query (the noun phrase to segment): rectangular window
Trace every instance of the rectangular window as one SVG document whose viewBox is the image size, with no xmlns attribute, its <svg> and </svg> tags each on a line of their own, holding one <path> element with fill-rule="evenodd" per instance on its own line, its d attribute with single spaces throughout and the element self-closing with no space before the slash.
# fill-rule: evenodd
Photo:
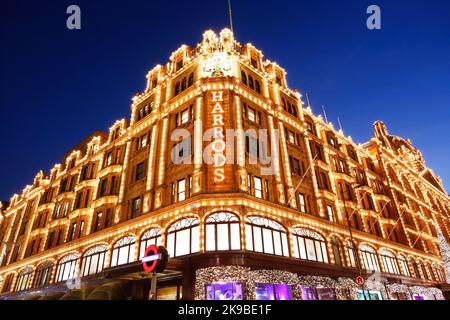
<svg viewBox="0 0 450 320">
<path fill-rule="evenodd" d="M 106 213 L 105 222 L 105 228 L 110 227 L 112 224 L 113 213 L 111 209 L 107 209 Z"/>
<path fill-rule="evenodd" d="M 112 165 L 112 151 L 108 151 L 105 156 L 105 166 L 109 166 Z"/>
<path fill-rule="evenodd" d="M 75 204 L 75 209 L 77 209 L 81 207 L 82 197 L 82 192 L 78 192 L 80 193 L 77 193 Z"/>
<path fill-rule="evenodd" d="M 99 197 L 104 197 L 102 196 L 106 195 L 107 182 L 107 178 L 105 178 L 101 180 L 100 184 L 99 193 Z"/>
<path fill-rule="evenodd" d="M 299 207 L 300 211 L 305 213 L 307 212 L 306 209 L 306 205 L 305 196 L 303 194 L 299 194 L 298 196 L 299 202 Z"/>
<path fill-rule="evenodd" d="M 102 212 L 98 212 L 96 216 L 96 218 L 94 228 L 94 232 L 98 231 L 99 229 L 100 231 L 101 226 L 101 222 L 102 214 L 103 214 Z"/>
<path fill-rule="evenodd" d="M 66 217 L 68 213 L 69 209 L 69 202 L 66 202 L 64 206 L 63 218 L 64 217 Z"/>
<path fill-rule="evenodd" d="M 332 206 L 328 205 L 327 206 L 327 214 L 329 221 L 334 222 L 335 222 L 333 209 Z"/>
<path fill-rule="evenodd" d="M 322 172 L 321 171 L 321 175 L 322 185 L 323 189 L 328 190 L 329 190 L 329 188 L 328 181 L 326 173 Z"/>
<path fill-rule="evenodd" d="M 261 178 L 258 177 L 254 177 L 253 181 L 254 183 L 254 193 L 255 197 L 262 199 L 262 182 Z"/>
<path fill-rule="evenodd" d="M 116 193 L 115 188 L 116 190 L 116 185 L 117 177 L 115 176 L 113 176 L 111 180 L 110 191 L 110 195 L 114 195 Z"/>
<path fill-rule="evenodd" d="M 267 179 L 264 180 L 265 194 L 265 199 L 268 200 L 269 200 L 269 184 Z"/>
<path fill-rule="evenodd" d="M 89 188 L 86 192 L 85 196 L 84 203 L 83 207 L 85 208 L 89 207 L 88 206 L 90 195 L 91 190 Z"/>
<path fill-rule="evenodd" d="M 145 175 L 145 162 L 143 161 L 136 166 L 136 170 L 135 181 L 138 181 L 144 179 Z"/>
<path fill-rule="evenodd" d="M 73 223 L 71 228 L 71 232 L 69 241 L 71 241 L 75 239 L 75 235 L 77 224 L 75 223 Z"/>
<path fill-rule="evenodd" d="M 182 179 L 177 182 L 177 197 L 178 201 L 182 201 L 186 199 L 186 180 L 184 179 Z"/>
<path fill-rule="evenodd" d="M 80 238 L 82 234 L 84 228 L 85 222 L 83 219 L 80 224 L 79 235 L 78 233 L 78 238 Z"/>
<path fill-rule="evenodd" d="M 138 197 L 132 200 L 132 218 L 134 218 L 140 215 L 141 209 L 141 199 L 142 198 Z"/>
<path fill-rule="evenodd" d="M 180 117 L 180 123 L 181 125 L 186 124 L 189 120 L 189 109 L 185 109 L 187 110 L 182 111 Z"/>
<path fill-rule="evenodd" d="M 256 113 L 254 109 L 249 107 L 248 106 L 247 111 L 248 119 L 252 122 L 256 122 Z"/>
<path fill-rule="evenodd" d="M 296 159 L 292 157 L 291 156 L 292 170 L 295 175 L 301 175 L 300 164 L 299 160 Z"/>
<path fill-rule="evenodd" d="M 294 132 L 293 132 L 289 130 L 288 133 L 288 140 L 289 142 L 294 144 L 296 143 L 295 139 L 295 135 Z"/>
<path fill-rule="evenodd" d="M 83 167 L 81 171 L 80 177 L 80 181 L 82 181 L 86 180 L 87 176 L 88 169 L 88 165 L 87 165 L 83 166 Z"/>
</svg>

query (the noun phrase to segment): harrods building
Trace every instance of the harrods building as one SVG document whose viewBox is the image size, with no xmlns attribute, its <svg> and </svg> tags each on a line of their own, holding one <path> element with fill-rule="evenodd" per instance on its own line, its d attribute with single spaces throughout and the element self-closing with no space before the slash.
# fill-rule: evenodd
<svg viewBox="0 0 450 320">
<path fill-rule="evenodd" d="M 372 139 L 360 145 L 312 111 L 299 92 L 288 88 L 285 69 L 264 57 L 263 53 L 251 44 L 240 45 L 230 30 L 224 29 L 218 34 L 208 30 L 195 48 L 184 45 L 171 54 L 169 63 L 155 67 L 147 73 L 145 90 L 132 98 L 130 117 L 119 120 L 106 132 L 96 131 L 65 154 L 49 173 L 38 172 L 32 184 L 0 206 L 0 299 L 149 299 L 152 274 L 144 272 L 141 260 L 147 247 L 152 243 L 166 247 L 170 257 L 166 269 L 157 275 L 157 299 L 314 300 L 435 300 L 448 296 L 448 243 L 450 239 L 450 199 L 441 181 L 425 163 L 421 153 L 408 140 L 391 134 L 383 122 L 374 122 Z"/>
</svg>

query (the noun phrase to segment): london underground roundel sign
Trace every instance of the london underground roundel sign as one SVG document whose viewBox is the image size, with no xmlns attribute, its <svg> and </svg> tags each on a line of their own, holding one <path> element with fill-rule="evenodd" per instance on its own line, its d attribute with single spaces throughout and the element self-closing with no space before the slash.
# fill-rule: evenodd
<svg viewBox="0 0 450 320">
<path fill-rule="evenodd" d="M 165 268 L 167 264 L 168 260 L 168 255 L 167 251 L 165 247 L 161 246 L 150 245 L 146 250 L 143 258 L 142 259 L 142 263 L 144 271 L 149 273 L 154 272 L 162 272 Z"/>
<path fill-rule="evenodd" d="M 356 284 L 361 286 L 364 285 L 365 281 L 365 278 L 361 276 L 357 276 L 355 279 L 355 282 Z"/>
</svg>

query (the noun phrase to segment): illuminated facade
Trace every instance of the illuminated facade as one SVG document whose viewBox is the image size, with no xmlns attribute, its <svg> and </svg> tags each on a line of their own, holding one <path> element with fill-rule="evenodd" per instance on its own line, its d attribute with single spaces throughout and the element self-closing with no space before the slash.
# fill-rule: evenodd
<svg viewBox="0 0 450 320">
<path fill-rule="evenodd" d="M 184 45 L 174 52 L 165 66 L 158 65 L 148 73 L 145 91 L 133 97 L 130 119 L 117 120 L 108 133 L 96 132 L 65 155 L 61 164 L 56 164 L 48 175 L 38 172 L 33 183 L 0 208 L 0 290 L 3 298 L 60 295 L 69 291 L 71 280 L 79 273 L 87 298 L 115 298 L 98 289 L 112 281 L 121 285 L 123 297 L 148 298 L 149 280 L 139 262 L 149 244 L 165 245 L 171 257 L 166 271 L 158 276 L 158 298 L 215 299 L 352 299 L 378 299 L 441 299 L 446 276 L 438 245 L 436 224 L 446 241 L 450 241 L 450 202 L 441 182 L 426 166 L 419 151 L 407 140 L 389 134 L 383 122 L 375 122 L 373 139 L 359 145 L 305 106 L 300 93 L 287 87 L 285 71 L 275 63 L 264 59 L 262 52 L 250 44 L 240 45 L 227 28 L 218 35 L 207 30 L 201 43 L 194 48 Z M 358 274 L 368 279 L 362 289 L 353 280 Z"/>
</svg>

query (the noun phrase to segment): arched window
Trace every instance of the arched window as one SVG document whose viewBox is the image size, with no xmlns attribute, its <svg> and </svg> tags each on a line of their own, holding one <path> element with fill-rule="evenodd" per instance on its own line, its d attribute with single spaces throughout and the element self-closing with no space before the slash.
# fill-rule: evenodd
<svg viewBox="0 0 450 320">
<path fill-rule="evenodd" d="M 95 246 L 87 251 L 84 255 L 82 261 L 82 276 L 86 276 L 98 273 L 102 271 L 104 267 L 106 253 L 108 248 L 108 246 L 104 244 Z"/>
<path fill-rule="evenodd" d="M 260 252 L 268 254 L 273 254 L 283 256 L 289 256 L 289 250 L 287 238 L 287 233 L 284 227 L 272 220 L 257 216 L 251 216 L 246 218 L 246 249 L 250 251 Z"/>
<path fill-rule="evenodd" d="M 260 94 L 261 93 L 260 82 L 257 80 L 255 80 L 255 91 Z"/>
<path fill-rule="evenodd" d="M 50 280 L 51 275 L 54 264 L 52 261 L 46 261 L 38 266 L 35 277 L 33 287 L 37 288 L 38 287 L 42 287 L 48 285 Z"/>
<path fill-rule="evenodd" d="M 252 89 L 254 89 L 254 82 L 252 76 L 249 75 L 248 78 L 249 87 Z"/>
<path fill-rule="evenodd" d="M 360 250 L 363 260 L 363 262 L 365 269 L 369 270 L 380 271 L 380 269 L 377 256 L 375 250 L 371 247 L 366 245 L 362 245 L 360 246 Z"/>
<path fill-rule="evenodd" d="M 414 276 L 417 278 L 421 278 L 421 276 L 419 268 L 417 263 L 411 256 L 409 259 L 411 265 L 412 265 L 414 273 Z"/>
<path fill-rule="evenodd" d="M 70 279 L 74 278 L 77 268 L 78 261 L 79 255 L 77 254 L 70 254 L 65 256 L 59 261 L 57 269 L 56 282 L 61 282 Z"/>
<path fill-rule="evenodd" d="M 399 254 L 398 257 L 398 261 L 401 268 L 401 273 L 405 276 L 411 277 L 409 276 L 411 276 L 407 262 L 405 256 L 401 254 Z"/>
<path fill-rule="evenodd" d="M 342 245 L 340 241 L 335 237 L 333 237 L 330 239 L 334 258 L 336 264 L 340 265 L 344 265 L 345 264 L 344 261 L 345 261 L 343 253 Z"/>
<path fill-rule="evenodd" d="M 425 268 L 427 272 L 428 276 L 428 279 L 432 281 L 437 281 L 434 273 L 433 270 L 428 263 L 425 263 Z"/>
<path fill-rule="evenodd" d="M 396 257 L 395 256 L 391 251 L 383 249 L 380 252 L 384 268 L 384 271 L 393 274 L 400 274 L 400 273 Z"/>
<path fill-rule="evenodd" d="M 241 79 L 243 84 L 246 85 L 247 85 L 247 76 L 245 72 L 243 71 L 241 71 Z"/>
<path fill-rule="evenodd" d="M 429 277 L 425 268 L 424 264 L 420 261 L 417 264 L 419 269 L 420 269 L 421 274 L 422 274 L 424 279 L 429 280 Z"/>
<path fill-rule="evenodd" d="M 171 225 L 167 231 L 167 247 L 169 256 L 173 257 L 186 255 L 194 253 L 200 251 L 200 243 L 199 220 L 196 218 L 185 218 L 187 219 L 180 220 Z"/>
<path fill-rule="evenodd" d="M 346 251 L 349 259 L 348 264 L 348 266 L 352 267 L 356 267 L 358 265 L 356 264 L 357 258 L 355 250 L 355 246 L 352 241 L 347 241 L 345 244 Z"/>
<path fill-rule="evenodd" d="M 328 263 L 328 259 L 325 241 L 322 236 L 315 232 L 308 229 L 302 228 L 293 228 L 293 256 L 301 259 L 313 261 L 322 262 Z"/>
<path fill-rule="evenodd" d="M 241 250 L 241 241 L 239 219 L 236 215 L 228 212 L 218 212 L 208 216 L 205 222 L 205 235 L 206 251 L 232 250 Z"/>
<path fill-rule="evenodd" d="M 118 240 L 114 245 L 112 253 L 111 265 L 112 267 L 125 264 L 132 262 L 134 258 L 135 248 L 135 236 L 127 236 Z"/>
<path fill-rule="evenodd" d="M 187 87 L 187 80 L 185 76 L 182 81 L 181 90 L 182 91 L 184 91 Z"/>
<path fill-rule="evenodd" d="M 445 273 L 442 268 L 442 267 L 436 264 L 434 264 L 433 267 L 438 277 L 438 281 L 441 283 L 445 283 L 446 282 L 446 278 Z"/>
<path fill-rule="evenodd" d="M 2 284 L 2 288 L 1 293 L 6 293 L 11 291 L 12 284 L 13 282 L 14 274 L 12 273 L 10 274 L 4 278 L 4 280 Z"/>
<path fill-rule="evenodd" d="M 141 238 L 140 243 L 139 259 L 142 260 L 143 257 L 147 248 L 151 245 L 153 245 L 160 246 L 162 242 L 161 232 L 161 228 L 151 228 L 144 233 Z"/>
<path fill-rule="evenodd" d="M 193 85 L 194 81 L 194 74 L 193 72 L 191 73 L 190 74 L 188 78 L 188 87 L 191 87 Z"/>
<path fill-rule="evenodd" d="M 14 291 L 22 291 L 28 289 L 30 285 L 30 281 L 32 276 L 33 270 L 31 267 L 27 267 L 19 273 L 15 287 Z"/>
</svg>

